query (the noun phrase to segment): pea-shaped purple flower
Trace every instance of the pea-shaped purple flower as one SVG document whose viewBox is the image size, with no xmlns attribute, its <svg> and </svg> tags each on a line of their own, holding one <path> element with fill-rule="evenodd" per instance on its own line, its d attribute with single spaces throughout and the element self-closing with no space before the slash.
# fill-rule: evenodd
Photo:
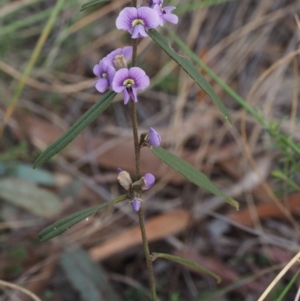
<svg viewBox="0 0 300 301">
<path fill-rule="evenodd" d="M 137 199 L 134 199 L 131 203 L 132 207 L 134 211 L 138 212 L 141 206 L 141 202 Z"/>
<path fill-rule="evenodd" d="M 153 28 L 156 28 L 159 24 L 159 17 L 157 13 L 152 9 L 148 7 L 141 7 L 137 8 L 133 7 L 125 7 L 120 13 L 116 20 L 116 27 L 123 30 L 127 31 L 131 34 L 133 39 L 139 38 L 148 36 L 146 30 Z"/>
<path fill-rule="evenodd" d="M 107 64 L 102 60 L 99 63 L 94 66 L 93 71 L 94 74 L 100 78 L 98 80 L 94 82 L 94 84 L 97 90 L 102 93 L 106 91 L 107 89 L 111 87 L 114 76 L 116 72 L 114 68 L 111 66 Z"/>
<path fill-rule="evenodd" d="M 159 17 L 159 25 L 162 26 L 163 26 L 164 21 L 171 22 L 169 23 L 177 24 L 178 22 L 178 16 L 170 12 L 175 9 L 177 8 L 174 6 L 172 6 L 162 7 L 162 1 L 157 1 L 156 4 L 153 5 L 153 10 L 156 11 Z"/>
<path fill-rule="evenodd" d="M 125 68 L 120 69 L 116 72 L 112 84 L 112 89 L 117 93 L 123 92 L 124 100 L 124 104 L 127 104 L 131 98 L 134 102 L 138 102 L 137 95 L 137 90 L 142 89 L 142 90 L 148 87 L 150 83 L 150 79 L 142 69 L 138 67 L 133 67 L 129 69 Z"/>
<path fill-rule="evenodd" d="M 148 132 L 148 136 L 146 141 L 150 146 L 157 147 L 160 145 L 161 141 L 161 136 L 151 127 L 150 127 Z"/>
<path fill-rule="evenodd" d="M 142 178 L 143 178 L 145 184 L 142 188 L 142 190 L 146 190 L 150 189 L 153 185 L 155 181 L 155 177 L 150 173 L 146 173 Z"/>
<path fill-rule="evenodd" d="M 124 58 L 127 62 L 132 57 L 133 47 L 131 46 L 125 46 L 127 47 L 117 49 L 108 54 L 103 60 L 105 63 L 115 68 L 116 68 L 114 62 L 117 58 L 124 57 Z"/>
</svg>

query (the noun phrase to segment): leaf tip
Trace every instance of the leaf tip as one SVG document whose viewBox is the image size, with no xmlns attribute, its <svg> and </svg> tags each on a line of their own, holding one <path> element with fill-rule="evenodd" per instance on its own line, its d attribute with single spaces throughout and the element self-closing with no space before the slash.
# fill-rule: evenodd
<svg viewBox="0 0 300 301">
<path fill-rule="evenodd" d="M 238 202 L 235 200 L 229 197 L 228 198 L 227 196 L 226 201 L 238 211 L 239 209 L 239 202 Z"/>
</svg>

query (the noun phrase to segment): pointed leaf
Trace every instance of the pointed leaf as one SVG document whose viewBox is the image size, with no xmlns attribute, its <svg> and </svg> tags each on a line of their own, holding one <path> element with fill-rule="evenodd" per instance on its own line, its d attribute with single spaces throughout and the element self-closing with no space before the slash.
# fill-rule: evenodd
<svg viewBox="0 0 300 301">
<path fill-rule="evenodd" d="M 105 110 L 109 106 L 116 94 L 115 92 L 109 91 L 84 114 L 59 138 L 54 142 L 38 157 L 33 166 L 34 169 L 40 166 L 47 161 L 64 148 L 82 131 L 93 121 L 97 118 L 97 116 Z"/>
<path fill-rule="evenodd" d="M 79 10 L 82 11 L 93 6 L 108 3 L 106 2 L 110 2 L 110 0 L 93 0 L 95 1 L 90 1 L 82 5 L 81 9 Z"/>
<path fill-rule="evenodd" d="M 199 187 L 208 191 L 215 195 L 222 197 L 230 204 L 237 209 L 239 208 L 238 202 L 231 198 L 227 196 L 208 179 L 207 176 L 202 173 L 193 166 L 184 160 L 171 153 L 164 149 L 160 147 L 151 147 L 151 151 L 164 162 L 182 175 L 190 181 Z"/>
<path fill-rule="evenodd" d="M 206 80 L 205 78 L 197 69 L 191 62 L 191 61 L 186 58 L 179 55 L 171 48 L 167 39 L 157 31 L 153 29 L 149 29 L 148 32 L 149 36 L 182 68 L 203 90 L 212 100 L 217 106 L 227 121 L 232 124 L 230 116 L 226 108 L 215 92 L 211 86 Z"/>
<path fill-rule="evenodd" d="M 175 262 L 193 269 L 204 273 L 209 275 L 215 278 L 218 284 L 219 283 L 222 281 L 221 277 L 204 267 L 192 261 L 181 257 L 163 253 L 152 253 L 153 259 L 154 260 L 157 258 L 161 258 L 169 260 Z"/>
<path fill-rule="evenodd" d="M 40 241 L 45 241 L 59 235 L 67 230 L 71 227 L 95 213 L 107 207 L 123 201 L 127 199 L 127 195 L 123 195 L 111 201 L 103 203 L 103 204 L 92 207 L 75 213 L 60 220 L 59 220 L 46 228 L 40 232 L 38 236 L 39 236 Z"/>
</svg>

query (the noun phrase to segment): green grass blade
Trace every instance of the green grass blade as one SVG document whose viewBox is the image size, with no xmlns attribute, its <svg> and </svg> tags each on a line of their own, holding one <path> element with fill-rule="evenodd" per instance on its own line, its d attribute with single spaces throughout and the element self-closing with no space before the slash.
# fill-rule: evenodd
<svg viewBox="0 0 300 301">
<path fill-rule="evenodd" d="M 95 213 L 107 207 L 123 201 L 127 199 L 127 195 L 123 195 L 111 201 L 103 203 L 103 204 L 77 212 L 60 220 L 57 221 L 40 232 L 38 236 L 40 240 L 41 241 L 45 241 L 59 235 L 67 230 L 71 227 Z"/>
<path fill-rule="evenodd" d="M 82 131 L 93 121 L 95 120 L 97 116 L 101 113 L 109 106 L 116 94 L 115 92 L 109 91 L 97 102 L 83 115 L 59 138 L 54 142 L 38 157 L 33 166 L 33 168 L 37 168 L 47 161 L 64 148 Z"/>
<path fill-rule="evenodd" d="M 296 281 L 300 274 L 300 268 L 295 274 L 287 285 L 278 298 L 277 301 L 281 301 L 284 300 L 285 297 L 287 293 L 288 293 L 292 286 Z"/>
<path fill-rule="evenodd" d="M 236 0 L 208 0 L 198 1 L 198 0 L 191 3 L 181 3 L 180 6 L 178 6 L 174 12 L 175 14 L 179 15 L 184 13 L 188 11 L 199 9 L 215 5 L 226 3 L 229 2 L 234 1 Z"/>
<path fill-rule="evenodd" d="M 172 168 L 177 171 L 191 182 L 199 187 L 208 191 L 215 195 L 219 196 L 225 199 L 229 204 L 233 206 L 237 209 L 239 208 L 239 203 L 233 199 L 227 196 L 209 180 L 207 176 L 202 173 L 193 166 L 187 162 L 173 154 L 164 149 L 160 147 L 152 147 L 151 150 L 155 155 Z"/>
<path fill-rule="evenodd" d="M 93 6 L 108 3 L 106 2 L 110 2 L 110 0 L 93 0 L 95 1 L 90 1 L 82 5 L 81 9 L 79 10 L 82 11 Z"/>
<path fill-rule="evenodd" d="M 212 100 L 217 106 L 228 122 L 232 124 L 228 111 L 211 86 L 204 77 L 191 62 L 191 61 L 186 58 L 179 55 L 170 47 L 169 42 L 166 38 L 154 29 L 151 29 L 147 31 L 149 35 L 172 59 L 200 86 L 200 87 Z"/>
<path fill-rule="evenodd" d="M 154 259 L 159 258 L 161 258 L 169 260 L 180 264 L 195 270 L 209 275 L 216 279 L 217 283 L 220 283 L 222 279 L 221 278 L 221 277 L 213 272 L 202 266 L 192 261 L 181 257 L 163 253 L 152 253 Z"/>
<path fill-rule="evenodd" d="M 0 126 L 0 139 L 2 135 L 4 128 L 6 125 L 17 104 L 19 98 L 22 92 L 28 78 L 33 68 L 48 37 L 57 19 L 57 17 L 62 9 L 63 8 L 64 0 L 58 0 L 55 5 L 39 38 L 36 44 L 29 61 L 22 75 L 21 79 L 20 79 L 13 95 L 8 106 Z"/>
</svg>

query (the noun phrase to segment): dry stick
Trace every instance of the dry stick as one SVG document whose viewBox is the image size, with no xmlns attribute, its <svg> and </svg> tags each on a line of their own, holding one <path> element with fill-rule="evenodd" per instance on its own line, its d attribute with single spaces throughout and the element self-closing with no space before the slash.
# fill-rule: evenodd
<svg viewBox="0 0 300 301">
<path fill-rule="evenodd" d="M 299 301 L 300 297 L 300 285 L 299 287 L 294 301 Z"/>
<path fill-rule="evenodd" d="M 145 223 L 144 214 L 142 205 L 138 213 L 139 219 L 140 228 L 142 237 L 143 245 L 146 261 L 148 273 L 148 277 L 151 294 L 152 301 L 157 301 L 155 282 L 153 269 L 152 262 L 150 255 L 149 247 L 145 229 Z M 135 148 L 135 157 L 136 173 L 137 181 L 141 177 L 140 170 L 140 149 L 138 133 L 138 127 L 136 107 L 136 103 L 133 101 L 131 101 L 131 115 L 133 131 L 134 144 Z M 135 67 L 137 63 L 137 51 L 138 39 L 132 39 L 133 52 L 132 57 L 132 67 Z M 132 0 L 132 6 L 137 8 L 137 0 Z"/>
<path fill-rule="evenodd" d="M 298 252 L 294 258 L 287 264 L 277 276 L 271 283 L 258 300 L 259 301 L 263 301 L 266 296 L 267 298 L 267 296 L 272 289 L 284 275 L 300 258 L 300 252 Z"/>
<path fill-rule="evenodd" d="M 7 287 L 17 290 L 18 290 L 29 296 L 34 300 L 36 301 L 40 301 L 42 300 L 35 295 L 35 294 L 24 288 L 15 284 L 1 280 L 0 281 L 0 286 Z"/>
</svg>

